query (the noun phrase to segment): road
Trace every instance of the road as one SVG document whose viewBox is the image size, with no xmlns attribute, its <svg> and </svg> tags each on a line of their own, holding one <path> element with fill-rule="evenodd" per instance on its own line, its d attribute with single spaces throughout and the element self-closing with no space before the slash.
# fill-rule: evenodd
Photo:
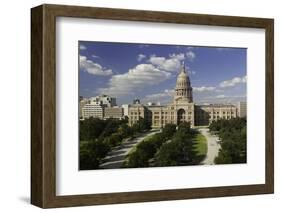
<svg viewBox="0 0 281 213">
<path fill-rule="evenodd" d="M 204 165 L 213 165 L 214 163 L 215 158 L 218 154 L 220 147 L 220 146 L 217 141 L 218 141 L 218 137 L 214 135 L 211 135 L 208 128 L 202 128 L 198 129 L 201 134 L 204 135 L 207 141 L 207 146 L 208 146 L 207 150 L 207 154 L 205 158 L 202 163 Z"/>
<path fill-rule="evenodd" d="M 114 148 L 109 153 L 104 159 L 104 164 L 103 162 L 100 166 L 100 168 L 105 169 L 111 169 L 118 168 L 122 167 L 127 155 L 131 150 L 131 149 L 139 143 L 146 137 L 154 134 L 160 132 L 158 131 L 153 130 L 145 133 L 144 133 L 137 137 L 129 140 L 130 139 L 128 139 L 119 146 L 118 146 Z"/>
</svg>

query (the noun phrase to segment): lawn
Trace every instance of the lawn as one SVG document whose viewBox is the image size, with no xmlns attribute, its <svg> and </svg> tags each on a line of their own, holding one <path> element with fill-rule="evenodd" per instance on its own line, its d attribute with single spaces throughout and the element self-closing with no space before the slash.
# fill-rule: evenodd
<svg viewBox="0 0 281 213">
<path fill-rule="evenodd" d="M 205 157 L 207 153 L 207 141 L 205 137 L 206 136 L 204 136 L 198 132 L 196 132 L 193 139 L 193 150 L 196 157 L 195 158 L 195 163 L 197 164 L 201 162 Z"/>
</svg>

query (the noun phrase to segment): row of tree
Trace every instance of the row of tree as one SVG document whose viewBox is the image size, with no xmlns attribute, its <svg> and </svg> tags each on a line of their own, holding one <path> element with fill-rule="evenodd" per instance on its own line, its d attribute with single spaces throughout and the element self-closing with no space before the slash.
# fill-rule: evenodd
<svg viewBox="0 0 281 213">
<path fill-rule="evenodd" d="M 173 124 L 168 124 L 163 128 L 161 133 L 156 134 L 144 140 L 136 146 L 136 150 L 129 155 L 127 163 L 125 166 L 135 168 L 139 167 L 158 166 L 171 166 L 186 165 L 192 162 L 195 153 L 194 152 L 192 139 L 194 135 L 194 131 L 191 130 L 189 123 L 183 121 L 178 127 Z"/>
<path fill-rule="evenodd" d="M 246 147 L 247 133 L 247 125 L 246 118 L 234 118 L 229 120 L 220 120 L 212 122 L 209 127 L 210 131 L 215 131 L 218 135 L 220 139 L 220 143 L 221 147 L 218 155 L 215 160 L 215 164 L 225 164 L 242 163 L 246 163 L 247 153 Z"/>
<path fill-rule="evenodd" d="M 128 159 L 125 166 L 124 167 L 136 168 L 143 167 L 148 167 L 150 159 L 154 157 L 155 154 L 165 141 L 170 140 L 173 135 L 176 131 L 176 125 L 172 124 L 168 124 L 163 128 L 161 133 L 158 133 L 152 136 L 147 138 L 137 145 L 135 151 L 131 153 L 128 157 Z"/>
<path fill-rule="evenodd" d="M 174 166 L 185 165 L 193 159 L 191 159 L 192 145 L 192 132 L 190 127 L 190 123 L 189 123 L 184 122 L 179 125 L 177 130 L 175 134 L 173 136 L 171 140 L 166 143 L 163 144 L 158 151 L 155 156 L 155 166 Z"/>
<path fill-rule="evenodd" d="M 113 147 L 120 145 L 125 138 L 133 137 L 137 132 L 142 132 L 150 129 L 149 123 L 146 122 L 142 119 L 131 127 L 127 125 L 127 120 L 121 120 L 113 119 L 103 120 L 96 118 L 91 118 L 80 121 L 80 128 L 79 161 L 79 169 L 84 170 L 97 169 L 101 163 L 102 160 Z"/>
</svg>

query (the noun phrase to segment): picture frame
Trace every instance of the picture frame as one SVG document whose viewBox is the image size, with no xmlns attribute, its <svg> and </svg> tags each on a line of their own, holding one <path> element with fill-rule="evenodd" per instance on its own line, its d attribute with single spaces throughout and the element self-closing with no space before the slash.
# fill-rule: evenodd
<svg viewBox="0 0 281 213">
<path fill-rule="evenodd" d="M 230 196 L 263 194 L 274 193 L 274 19 L 242 17 L 196 14 L 164 12 L 118 9 L 45 4 L 31 9 L 31 203 L 36 206 L 43 208 L 48 208 L 125 203 L 159 201 Z M 133 22 L 138 21 L 144 22 L 201 25 L 208 26 L 217 26 L 247 28 L 256 28 L 265 30 L 265 83 L 266 87 L 265 96 L 265 127 L 265 139 L 259 139 L 265 141 L 265 184 L 256 184 L 210 187 L 188 188 L 161 190 L 136 191 L 71 195 L 57 196 L 56 191 L 56 136 L 57 132 L 56 125 L 56 87 L 56 17 L 65 17 L 95 19 L 125 21 L 129 21 Z"/>
</svg>

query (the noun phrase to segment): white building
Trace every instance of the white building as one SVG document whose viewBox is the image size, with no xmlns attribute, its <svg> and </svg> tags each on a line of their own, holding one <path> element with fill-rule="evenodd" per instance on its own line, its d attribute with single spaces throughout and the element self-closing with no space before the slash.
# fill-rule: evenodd
<svg viewBox="0 0 281 213">
<path fill-rule="evenodd" d="M 116 102 L 116 98 L 108 96 L 109 95 L 98 95 L 100 96 L 92 97 L 90 98 L 90 102 L 92 103 L 104 105 L 102 106 L 106 107 L 113 107 L 117 105 Z"/>
<path fill-rule="evenodd" d="M 92 117 L 97 118 L 103 119 L 104 115 L 104 108 L 100 103 L 90 102 L 92 103 L 85 104 L 83 108 L 82 109 L 82 115 L 83 119 Z"/>
<path fill-rule="evenodd" d="M 79 118 L 83 117 L 82 112 L 82 110 L 85 105 L 90 103 L 90 101 L 86 98 L 84 98 L 80 96 L 79 99 Z"/>
<path fill-rule="evenodd" d="M 129 114 L 129 105 L 127 104 L 123 104 L 122 106 L 123 110 L 123 114 L 124 116 L 128 116 Z"/>
</svg>

